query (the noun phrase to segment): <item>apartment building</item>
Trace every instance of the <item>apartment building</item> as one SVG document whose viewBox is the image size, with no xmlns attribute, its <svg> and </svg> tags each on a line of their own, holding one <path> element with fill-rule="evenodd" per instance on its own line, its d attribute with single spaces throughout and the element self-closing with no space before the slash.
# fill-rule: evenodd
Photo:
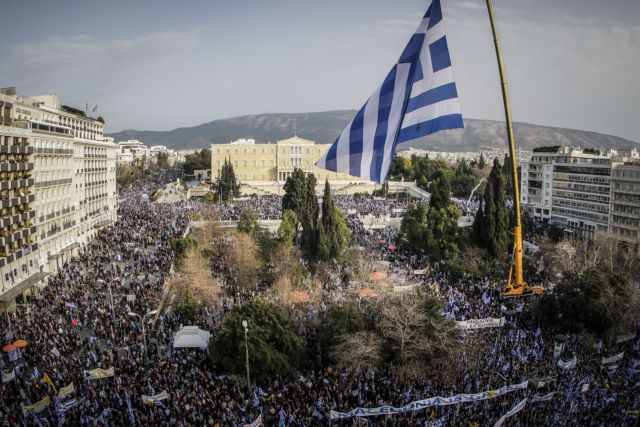
<svg viewBox="0 0 640 427">
<path fill-rule="evenodd" d="M 610 228 L 610 212 L 612 204 L 612 171 L 621 163 L 637 155 L 635 150 L 623 156 L 614 150 L 582 149 L 578 147 L 560 146 L 556 147 L 541 147 L 534 150 L 528 163 L 524 164 L 521 171 L 521 204 L 535 220 L 562 226 L 567 232 L 587 238 L 594 239 L 597 232 L 607 232 Z"/>
<path fill-rule="evenodd" d="M 30 237 L 35 245 L 29 250 L 33 260 L 29 259 L 26 268 L 28 280 L 16 280 L 15 266 L 2 271 L 2 286 L 0 290 L 0 301 L 9 304 L 19 295 L 41 285 L 46 274 L 53 274 L 77 252 L 77 248 L 91 240 L 101 227 L 115 221 L 117 214 L 115 171 L 116 145 L 103 139 L 103 123 L 86 115 L 83 111 L 61 104 L 57 96 L 51 95 L 28 97 L 16 96 L 14 90 L 3 90 L 1 100 L 11 105 L 11 119 L 15 127 L 24 133 L 29 152 L 26 165 L 32 165 L 29 170 L 32 186 L 26 190 L 30 193 L 33 216 L 29 225 L 36 230 Z M 4 135 L 10 132 L 3 128 Z M 26 269 L 20 264 L 20 271 Z M 35 270 L 38 274 L 30 274 Z"/>
<path fill-rule="evenodd" d="M 12 91 L 3 89 L 0 93 L 0 199 L 2 213 L 0 221 L 0 308 L 6 308 L 11 305 L 15 296 L 37 284 L 45 275 L 42 271 L 37 259 L 38 249 L 36 234 L 34 201 L 35 201 L 33 172 L 34 166 L 32 159 L 31 132 L 28 122 L 15 119 L 16 106 L 11 96 Z"/>
<path fill-rule="evenodd" d="M 640 160 L 630 160 L 613 168 L 611 179 L 611 203 L 609 225 L 609 232 L 616 236 L 620 240 L 632 244 L 640 244 Z"/>
</svg>

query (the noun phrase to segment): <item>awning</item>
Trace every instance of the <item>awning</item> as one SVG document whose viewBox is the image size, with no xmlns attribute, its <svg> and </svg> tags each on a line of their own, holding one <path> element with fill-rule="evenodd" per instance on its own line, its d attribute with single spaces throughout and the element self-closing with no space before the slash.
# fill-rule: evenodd
<svg viewBox="0 0 640 427">
<path fill-rule="evenodd" d="M 208 348 L 210 338 L 211 334 L 207 331 L 201 329 L 196 326 L 185 326 L 174 335 L 173 348 L 199 348 L 204 349 Z"/>
<path fill-rule="evenodd" d="M 42 280 L 48 276 L 48 273 L 38 272 L 12 287 L 5 292 L 0 295 L 0 302 L 9 302 L 24 291 L 38 284 Z"/>
</svg>

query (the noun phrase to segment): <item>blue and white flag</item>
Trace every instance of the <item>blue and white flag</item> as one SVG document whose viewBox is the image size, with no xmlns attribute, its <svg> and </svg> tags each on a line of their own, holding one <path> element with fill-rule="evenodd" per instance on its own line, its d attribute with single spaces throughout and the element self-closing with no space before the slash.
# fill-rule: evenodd
<svg viewBox="0 0 640 427">
<path fill-rule="evenodd" d="M 130 396 L 125 390 L 125 398 L 128 410 L 129 417 L 130 423 L 134 427 L 136 423 L 135 416 L 132 405 Z"/>
<path fill-rule="evenodd" d="M 446 38 L 440 0 L 433 0 L 423 19 L 397 62 L 388 74 L 380 87 L 375 91 L 323 157 L 315 165 L 320 168 L 382 183 L 385 179 L 397 144 L 447 129 L 464 128 L 459 106 L 458 96 Z"/>
<path fill-rule="evenodd" d="M 106 425 L 106 421 L 105 419 L 110 413 L 111 415 L 112 410 L 111 408 L 105 408 L 97 418 L 97 421 L 102 423 Z"/>
</svg>

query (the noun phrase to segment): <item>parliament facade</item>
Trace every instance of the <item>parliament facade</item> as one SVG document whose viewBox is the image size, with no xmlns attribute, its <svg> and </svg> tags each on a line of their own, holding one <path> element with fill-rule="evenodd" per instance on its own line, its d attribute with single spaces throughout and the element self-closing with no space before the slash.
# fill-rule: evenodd
<svg viewBox="0 0 640 427">
<path fill-rule="evenodd" d="M 362 181 L 362 179 L 343 173 L 336 173 L 315 167 L 315 163 L 329 150 L 331 144 L 316 144 L 312 141 L 295 136 L 288 139 L 266 144 L 256 144 L 254 140 L 244 139 L 224 144 L 211 144 L 211 162 L 212 180 L 215 181 L 226 158 L 231 161 L 237 178 L 242 182 L 284 182 L 293 172 L 295 168 L 301 169 L 305 172 L 314 174 L 320 184 L 326 180 L 333 181 Z"/>
</svg>

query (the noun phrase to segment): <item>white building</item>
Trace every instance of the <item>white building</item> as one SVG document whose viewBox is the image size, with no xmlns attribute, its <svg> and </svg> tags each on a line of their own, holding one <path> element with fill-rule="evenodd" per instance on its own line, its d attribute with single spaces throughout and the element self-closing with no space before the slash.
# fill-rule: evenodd
<svg viewBox="0 0 640 427">
<path fill-rule="evenodd" d="M 55 94 L 28 98 L 16 96 L 14 91 L 4 95 L 5 103 L 12 104 L 11 113 L 16 123 L 21 125 L 28 134 L 28 145 L 31 152 L 29 162 L 33 165 L 32 174 L 34 181 L 32 189 L 35 233 L 32 237 L 38 243 L 32 254 L 39 274 L 55 273 L 77 250 L 78 246 L 86 243 L 94 237 L 100 227 L 115 222 L 117 215 L 115 171 L 115 161 L 117 146 L 103 137 L 104 124 L 86 115 L 83 111 L 61 104 Z M 26 290 L 36 285 L 44 277 L 40 277 L 35 284 L 32 279 L 27 286 L 16 284 L 10 292 L 5 292 L 5 302 L 9 302 Z M 2 300 L 2 290 L 0 290 L 0 303 Z"/>
<path fill-rule="evenodd" d="M 131 153 L 134 159 L 146 158 L 148 159 L 150 155 L 150 151 L 148 147 L 142 142 L 134 139 L 135 140 L 121 141 L 117 143 L 117 144 L 122 152 L 127 151 Z"/>
<path fill-rule="evenodd" d="M 614 150 L 582 149 L 578 147 L 561 146 L 563 147 L 541 147 L 533 151 L 530 161 L 524 164 L 521 171 L 521 199 L 522 205 L 534 219 L 562 226 L 566 231 L 589 238 L 594 238 L 597 232 L 606 232 L 610 227 L 609 222 L 612 190 L 611 185 L 612 169 L 629 157 L 620 155 Z"/>
</svg>

